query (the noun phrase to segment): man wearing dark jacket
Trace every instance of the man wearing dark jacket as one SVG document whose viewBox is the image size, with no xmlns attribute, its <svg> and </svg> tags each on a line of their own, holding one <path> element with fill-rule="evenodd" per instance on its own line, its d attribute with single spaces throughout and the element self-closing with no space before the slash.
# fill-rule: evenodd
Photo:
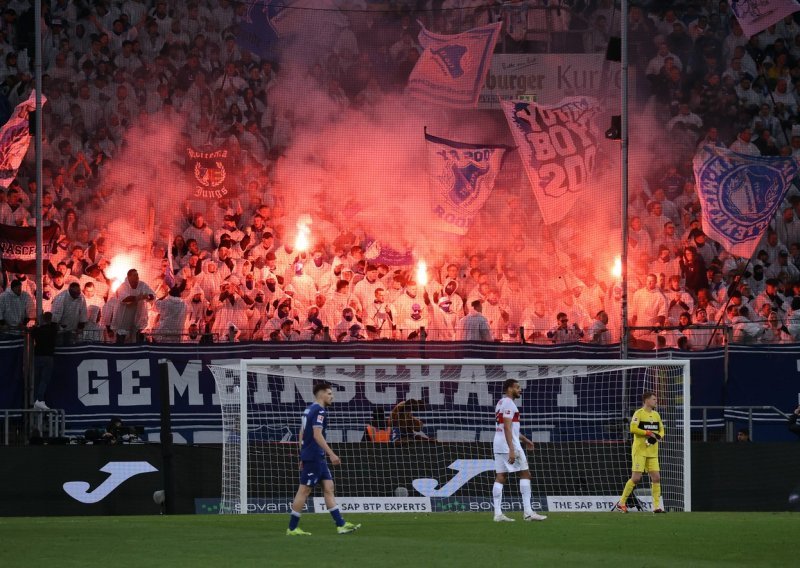
<svg viewBox="0 0 800 568">
<path fill-rule="evenodd" d="M 52 374 L 53 368 L 53 359 L 59 327 L 52 319 L 52 312 L 43 312 L 41 324 L 32 329 L 34 345 L 35 397 L 34 408 L 38 410 L 50 410 L 45 402 L 45 398 Z"/>
</svg>

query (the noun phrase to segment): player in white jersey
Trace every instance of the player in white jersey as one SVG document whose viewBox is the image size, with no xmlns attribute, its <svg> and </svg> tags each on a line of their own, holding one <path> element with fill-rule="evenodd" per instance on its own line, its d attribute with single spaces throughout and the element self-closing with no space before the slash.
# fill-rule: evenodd
<svg viewBox="0 0 800 568">
<path fill-rule="evenodd" d="M 520 441 L 524 442 L 527 448 L 533 448 L 533 442 L 520 433 L 520 415 L 519 410 L 514 401 L 521 395 L 521 384 L 515 379 L 507 379 L 503 385 L 504 395 L 496 405 L 495 414 L 496 429 L 493 446 L 496 476 L 493 487 L 494 517 L 494 522 L 511 522 L 515 520 L 502 513 L 502 500 L 503 488 L 509 472 L 520 472 L 520 490 L 522 497 L 525 521 L 544 521 L 547 517 L 533 512 L 531 505 L 531 477 L 526 454 L 521 445 Z"/>
</svg>

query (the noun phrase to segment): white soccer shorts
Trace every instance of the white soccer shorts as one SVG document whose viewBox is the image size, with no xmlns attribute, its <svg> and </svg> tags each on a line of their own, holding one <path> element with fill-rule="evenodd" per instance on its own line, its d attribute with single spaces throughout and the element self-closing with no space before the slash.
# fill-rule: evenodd
<svg viewBox="0 0 800 568">
<path fill-rule="evenodd" d="M 529 469 L 527 457 L 524 451 L 520 448 L 515 448 L 515 460 L 513 464 L 508 463 L 508 453 L 498 453 L 494 454 L 495 462 L 495 471 L 498 473 L 504 473 L 524 471 Z"/>
</svg>

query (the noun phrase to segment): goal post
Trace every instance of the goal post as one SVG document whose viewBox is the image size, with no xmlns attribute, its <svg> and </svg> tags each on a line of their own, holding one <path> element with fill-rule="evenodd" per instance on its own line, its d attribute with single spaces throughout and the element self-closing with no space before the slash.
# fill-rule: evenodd
<svg viewBox="0 0 800 568">
<path fill-rule="evenodd" d="M 221 406 L 223 431 L 222 513 L 287 512 L 298 483 L 299 430 L 303 410 L 313 401 L 312 386 L 322 380 L 332 384 L 335 398 L 328 414 L 327 439 L 343 464 L 332 469 L 339 503 L 346 512 L 435 511 L 489 511 L 494 474 L 492 445 L 495 429 L 494 408 L 507 378 L 519 379 L 522 389 L 519 405 L 521 432 L 536 444 L 527 452 L 532 478 L 534 508 L 552 511 L 603 511 L 620 495 L 631 468 L 629 422 L 645 391 L 655 391 L 667 433 L 659 448 L 664 505 L 674 511 L 691 511 L 690 370 L 689 360 L 505 359 L 243 359 L 234 365 L 211 365 Z M 506 493 L 505 509 L 518 510 L 519 495 L 513 475 Z M 646 476 L 635 494 L 647 510 L 651 491 Z M 306 504 L 308 512 L 324 512 L 324 500 L 318 494 Z"/>
</svg>

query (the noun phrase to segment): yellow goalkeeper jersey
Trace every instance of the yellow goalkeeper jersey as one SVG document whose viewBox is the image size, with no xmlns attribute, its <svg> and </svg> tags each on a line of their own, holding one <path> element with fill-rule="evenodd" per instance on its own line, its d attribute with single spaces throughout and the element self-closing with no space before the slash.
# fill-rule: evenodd
<svg viewBox="0 0 800 568">
<path fill-rule="evenodd" d="M 658 457 L 658 443 L 648 445 L 646 441 L 646 431 L 656 432 L 663 438 L 665 431 L 664 425 L 658 412 L 654 410 L 648 410 L 644 407 L 637 410 L 632 417 L 630 425 L 630 432 L 635 436 L 632 445 L 632 454 L 647 457 Z"/>
</svg>

